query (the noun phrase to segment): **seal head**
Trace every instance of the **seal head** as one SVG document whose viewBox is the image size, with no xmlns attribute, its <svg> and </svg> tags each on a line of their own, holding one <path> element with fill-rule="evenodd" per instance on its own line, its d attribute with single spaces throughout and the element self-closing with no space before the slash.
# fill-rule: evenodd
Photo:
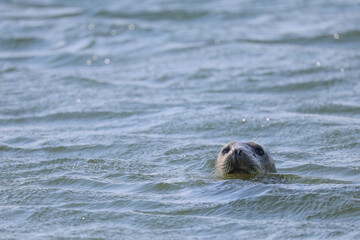
<svg viewBox="0 0 360 240">
<path fill-rule="evenodd" d="M 254 142 L 241 142 L 235 141 L 225 145 L 220 152 L 216 164 L 216 169 L 217 173 L 222 174 L 247 174 L 276 173 L 276 169 L 274 161 L 271 155 L 265 148 L 258 144 Z"/>
</svg>

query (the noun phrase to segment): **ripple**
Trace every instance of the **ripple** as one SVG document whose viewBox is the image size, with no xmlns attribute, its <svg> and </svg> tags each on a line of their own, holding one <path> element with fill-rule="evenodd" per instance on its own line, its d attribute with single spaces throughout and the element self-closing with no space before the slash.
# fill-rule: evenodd
<svg viewBox="0 0 360 240">
<path fill-rule="evenodd" d="M 93 190 L 105 188 L 108 186 L 108 183 L 101 181 L 93 179 L 83 178 L 79 178 L 63 176 L 61 177 L 57 177 L 44 181 L 43 181 L 42 185 L 47 186 L 53 187 L 57 187 L 73 189 L 93 189 Z"/>
<path fill-rule="evenodd" d="M 314 80 L 308 81 L 304 81 L 292 83 L 287 83 L 280 85 L 268 87 L 264 88 L 264 90 L 278 92 L 288 92 L 307 91 L 311 91 L 316 89 L 320 89 L 329 88 L 339 84 L 341 84 L 346 81 L 345 80 L 338 78 L 330 78 L 332 79 L 328 79 L 319 81 L 312 81 Z"/>
<path fill-rule="evenodd" d="M 344 104 L 338 103 L 340 104 L 329 104 L 317 106 L 310 105 L 306 105 L 299 107 L 297 111 L 299 112 L 306 113 L 310 113 L 329 114 L 341 114 L 343 117 L 345 113 L 346 114 L 357 115 L 360 111 L 360 106 L 354 105 Z"/>
<path fill-rule="evenodd" d="M 116 12 L 107 10 L 103 10 L 96 12 L 95 16 L 100 17 L 120 18 L 129 19 L 141 19 L 151 21 L 167 20 L 176 21 L 188 21 L 197 19 L 208 15 L 208 12 L 204 11 L 191 11 L 179 9 L 175 10 L 169 10 L 151 11 L 147 11 L 131 12 L 133 13 L 121 11 Z"/>
<path fill-rule="evenodd" d="M 57 7 L 59 8 L 45 7 L 41 6 L 41 7 L 24 6 L 24 7 L 25 8 L 21 9 L 22 13 L 23 14 L 19 15 L 16 9 L 12 10 L 6 12 L 6 13 L 2 16 L 7 18 L 8 19 L 15 20 L 22 19 L 20 20 L 29 19 L 57 19 L 61 18 L 78 16 L 83 14 L 83 10 L 78 8 L 65 8 Z"/>
<path fill-rule="evenodd" d="M 360 31 L 356 30 L 351 30 L 341 33 L 337 33 L 337 38 L 331 33 L 324 35 L 317 35 L 310 37 L 304 37 L 300 35 L 290 36 L 283 36 L 279 39 L 273 39 L 269 40 L 263 39 L 239 39 L 238 42 L 245 42 L 259 44 L 267 44 L 271 45 L 280 44 L 304 45 L 308 46 L 315 45 L 322 48 L 330 46 L 336 48 L 346 48 L 351 49 L 353 46 L 350 44 L 359 42 L 360 38 Z"/>
<path fill-rule="evenodd" d="M 338 166 L 326 166 L 314 164 L 309 163 L 291 168 L 282 169 L 281 172 L 286 173 L 295 173 L 299 175 L 305 176 L 309 176 L 311 178 L 307 178 L 297 179 L 297 180 L 306 182 L 311 183 L 343 183 L 341 184 L 350 183 L 354 183 L 358 182 L 356 177 L 359 172 L 355 167 L 349 166 L 344 167 Z M 319 175 L 321 177 L 315 177 Z"/>
<path fill-rule="evenodd" d="M 12 50 L 16 51 L 19 50 L 24 51 L 22 50 L 44 47 L 49 46 L 49 43 L 45 39 L 33 37 L 19 37 L 15 38 L 0 38 L 0 49 L 3 50 L 8 50 L 6 51 Z"/>
<path fill-rule="evenodd" d="M 36 122 L 50 122 L 52 123 L 57 122 L 68 121 L 77 120 L 75 121 L 86 120 L 106 119 L 117 118 L 122 118 L 131 116 L 137 113 L 132 112 L 111 112 L 107 111 L 91 112 L 77 112 L 61 112 L 49 114 L 33 115 L 35 114 L 25 117 L 12 117 L 4 118 L 0 119 L 0 123 L 16 123 L 16 124 Z"/>
</svg>

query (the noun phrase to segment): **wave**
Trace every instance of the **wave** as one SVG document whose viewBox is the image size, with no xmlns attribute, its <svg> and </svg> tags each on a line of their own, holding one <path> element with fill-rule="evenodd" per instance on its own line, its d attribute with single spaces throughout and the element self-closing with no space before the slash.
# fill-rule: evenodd
<svg viewBox="0 0 360 240">
<path fill-rule="evenodd" d="M 95 13 L 94 16 L 99 17 L 115 18 L 132 19 L 140 19 L 149 21 L 168 20 L 177 21 L 182 20 L 186 21 L 194 20 L 208 15 L 209 13 L 206 11 L 191 11 L 178 9 L 176 10 L 170 10 L 148 11 L 140 11 L 136 12 L 122 11 L 124 12 L 118 11 L 100 10 Z"/>
</svg>

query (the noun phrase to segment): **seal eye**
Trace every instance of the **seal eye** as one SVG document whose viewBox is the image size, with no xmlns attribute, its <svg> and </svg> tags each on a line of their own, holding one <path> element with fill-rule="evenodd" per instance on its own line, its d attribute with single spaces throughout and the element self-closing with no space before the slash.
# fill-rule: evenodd
<svg viewBox="0 0 360 240">
<path fill-rule="evenodd" d="M 264 155 L 264 150 L 260 147 L 256 147 L 255 150 L 256 153 L 261 156 Z"/>
<path fill-rule="evenodd" d="M 230 150 L 230 148 L 228 147 L 224 149 L 223 148 L 222 153 L 223 155 L 227 154 Z"/>
</svg>

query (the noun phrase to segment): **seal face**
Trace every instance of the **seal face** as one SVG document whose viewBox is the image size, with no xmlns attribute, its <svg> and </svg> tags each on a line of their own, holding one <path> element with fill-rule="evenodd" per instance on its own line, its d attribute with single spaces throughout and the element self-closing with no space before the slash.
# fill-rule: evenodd
<svg viewBox="0 0 360 240">
<path fill-rule="evenodd" d="M 258 144 L 254 142 L 241 142 L 235 141 L 225 145 L 220 152 L 216 164 L 216 171 L 221 174 L 248 174 L 271 173 L 276 173 L 276 169 L 274 161 L 269 152 L 265 148 Z"/>
</svg>

